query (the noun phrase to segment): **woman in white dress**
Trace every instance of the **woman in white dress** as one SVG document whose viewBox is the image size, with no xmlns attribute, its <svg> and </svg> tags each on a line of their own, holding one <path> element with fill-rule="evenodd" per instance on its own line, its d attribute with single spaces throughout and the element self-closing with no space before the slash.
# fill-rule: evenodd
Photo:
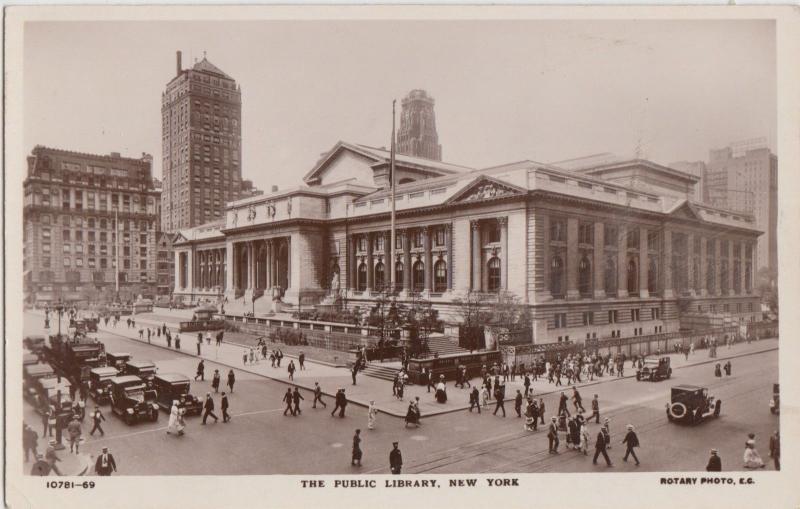
<svg viewBox="0 0 800 509">
<path fill-rule="evenodd" d="M 760 455 L 755 448 L 755 441 L 751 439 L 746 442 L 746 446 L 743 457 L 744 467 L 749 469 L 764 468 L 765 465 Z"/>
<path fill-rule="evenodd" d="M 375 427 L 378 411 L 375 405 L 373 399 L 370 403 L 368 410 L 368 429 L 372 431 Z"/>
<path fill-rule="evenodd" d="M 177 433 L 177 427 L 179 410 L 178 407 L 178 401 L 174 400 L 171 408 L 170 415 L 168 423 L 167 434 Z"/>
</svg>

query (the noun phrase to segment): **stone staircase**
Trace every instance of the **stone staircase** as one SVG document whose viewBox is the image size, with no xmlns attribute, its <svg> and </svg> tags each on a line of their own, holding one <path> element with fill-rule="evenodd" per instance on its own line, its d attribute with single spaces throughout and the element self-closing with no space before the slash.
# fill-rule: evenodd
<svg viewBox="0 0 800 509">
<path fill-rule="evenodd" d="M 400 370 L 400 368 L 383 365 L 380 363 L 374 362 L 376 363 L 368 363 L 366 368 L 360 372 L 360 374 L 391 382 L 394 380 L 395 376 Z"/>
<path fill-rule="evenodd" d="M 469 351 L 460 347 L 457 342 L 457 338 L 451 338 L 450 336 L 438 335 L 431 335 L 428 339 L 428 347 L 431 353 L 432 354 L 438 352 L 439 356 L 451 354 L 469 353 Z"/>
</svg>

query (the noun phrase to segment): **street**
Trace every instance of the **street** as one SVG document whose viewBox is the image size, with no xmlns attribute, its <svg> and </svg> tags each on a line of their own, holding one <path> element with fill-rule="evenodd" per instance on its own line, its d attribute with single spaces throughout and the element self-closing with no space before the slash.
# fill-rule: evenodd
<svg viewBox="0 0 800 509">
<path fill-rule="evenodd" d="M 725 470 L 740 470 L 746 434 L 753 432 L 768 469 L 773 468 L 768 456 L 769 435 L 777 429 L 779 419 L 768 411 L 773 382 L 777 381 L 778 350 L 733 358 L 733 376 L 720 379 L 713 377 L 713 363 L 676 368 L 671 379 L 660 382 L 636 382 L 633 378 L 607 380 L 581 389 L 585 406 L 598 393 L 602 418 L 610 417 L 613 468 L 591 462 L 598 425 L 590 424 L 590 457 L 565 449 L 563 437 L 559 455 L 548 455 L 545 427 L 534 433 L 523 431 L 523 419 L 517 418 L 511 401 L 506 403 L 507 418 L 492 416 L 493 404 L 480 415 L 463 410 L 424 418 L 419 428 L 404 428 L 404 419 L 380 413 L 375 430 L 367 430 L 366 408 L 355 404 L 347 405 L 346 418 L 332 417 L 333 399 L 327 396 L 328 409 L 311 409 L 312 393 L 302 389 L 301 416 L 283 416 L 286 384 L 235 367 L 235 392 L 229 396 L 233 421 L 222 424 L 218 393 L 214 395 L 219 423 L 210 418 L 206 426 L 200 425 L 201 417 L 187 417 L 186 436 L 178 437 L 166 433 L 168 414 L 162 411 L 158 422 L 128 426 L 103 405 L 105 437 L 89 436 L 90 418 L 85 419 L 83 430 L 86 441 L 81 450 L 95 456 L 107 446 L 117 459 L 118 475 L 269 474 L 323 474 L 388 473 L 388 455 L 393 441 L 399 441 L 404 459 L 404 473 L 691 471 L 704 470 L 710 447 L 718 448 Z M 101 329 L 98 336 L 109 352 L 130 352 L 135 360 L 154 360 L 161 374 L 175 372 L 194 377 L 198 360 L 193 355 L 195 342 L 191 334 L 184 335 L 184 353 L 153 346 Z M 722 400 L 722 416 L 692 427 L 667 422 L 665 411 L 671 385 L 691 384 L 709 387 L 709 393 Z M 202 398 L 210 391 L 214 369 L 220 369 L 223 391 L 229 367 L 206 359 L 205 381 L 192 381 L 191 393 Z M 625 424 L 634 424 L 642 446 L 636 450 L 642 464 L 623 463 Z M 350 467 L 352 437 L 356 428 L 362 429 L 363 467 Z M 26 313 L 23 326 L 26 334 L 42 333 L 42 316 Z M 41 434 L 41 419 L 26 402 L 24 420 Z M 547 421 L 558 406 L 558 392 L 545 395 Z M 452 400 L 467 400 L 467 391 L 451 386 L 448 391 Z M 303 379 L 314 378 L 315 369 L 323 374 L 322 366 L 308 362 Z M 335 390 L 321 378 L 320 383 L 327 392 Z M 125 328 L 124 319 L 117 327 L 121 333 Z M 87 414 L 95 406 L 90 399 Z M 390 393 L 390 382 L 382 382 Z M 720 359 L 727 351 L 720 349 Z"/>
</svg>

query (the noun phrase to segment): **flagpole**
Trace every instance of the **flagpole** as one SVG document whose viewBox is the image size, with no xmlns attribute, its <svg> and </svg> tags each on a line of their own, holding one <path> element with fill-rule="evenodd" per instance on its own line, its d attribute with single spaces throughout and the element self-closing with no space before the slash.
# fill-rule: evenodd
<svg viewBox="0 0 800 509">
<path fill-rule="evenodd" d="M 391 203 L 390 248 L 389 254 L 390 282 L 390 290 L 393 295 L 397 287 L 395 267 L 396 238 L 395 225 L 396 216 L 395 195 L 395 153 L 396 149 L 395 144 L 395 110 L 396 100 L 393 100 L 392 111 L 392 125 L 391 153 L 390 164 L 390 187 L 391 191 L 390 198 Z"/>
</svg>

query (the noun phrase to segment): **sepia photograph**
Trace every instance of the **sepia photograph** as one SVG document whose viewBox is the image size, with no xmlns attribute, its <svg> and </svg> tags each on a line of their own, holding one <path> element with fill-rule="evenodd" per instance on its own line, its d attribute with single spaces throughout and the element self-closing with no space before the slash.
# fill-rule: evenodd
<svg viewBox="0 0 800 509">
<path fill-rule="evenodd" d="M 430 488 L 502 488 L 519 503 L 538 474 L 581 474 L 548 478 L 592 487 L 651 474 L 645 489 L 674 484 L 760 484 L 781 479 L 781 448 L 796 448 L 797 432 L 782 439 L 781 352 L 779 303 L 793 284 L 779 264 L 779 222 L 787 220 L 777 194 L 797 165 L 783 160 L 779 99 L 778 23 L 774 17 L 540 19 L 510 16 L 371 16 L 305 16 L 313 7 L 296 7 L 299 15 L 234 16 L 232 6 L 149 19 L 142 6 L 95 18 L 80 10 L 32 8 L 19 18 L 9 110 L 20 115 L 5 149 L 6 227 L 19 235 L 6 243 L 5 316 L 16 332 L 6 335 L 7 443 L 6 469 L 38 489 L 85 497 L 109 478 L 133 478 L 141 489 L 174 476 L 235 482 L 240 475 L 286 482 L 290 491 L 375 488 L 374 496 L 392 496 L 394 488 L 414 489 L 419 502 Z"/>
</svg>

